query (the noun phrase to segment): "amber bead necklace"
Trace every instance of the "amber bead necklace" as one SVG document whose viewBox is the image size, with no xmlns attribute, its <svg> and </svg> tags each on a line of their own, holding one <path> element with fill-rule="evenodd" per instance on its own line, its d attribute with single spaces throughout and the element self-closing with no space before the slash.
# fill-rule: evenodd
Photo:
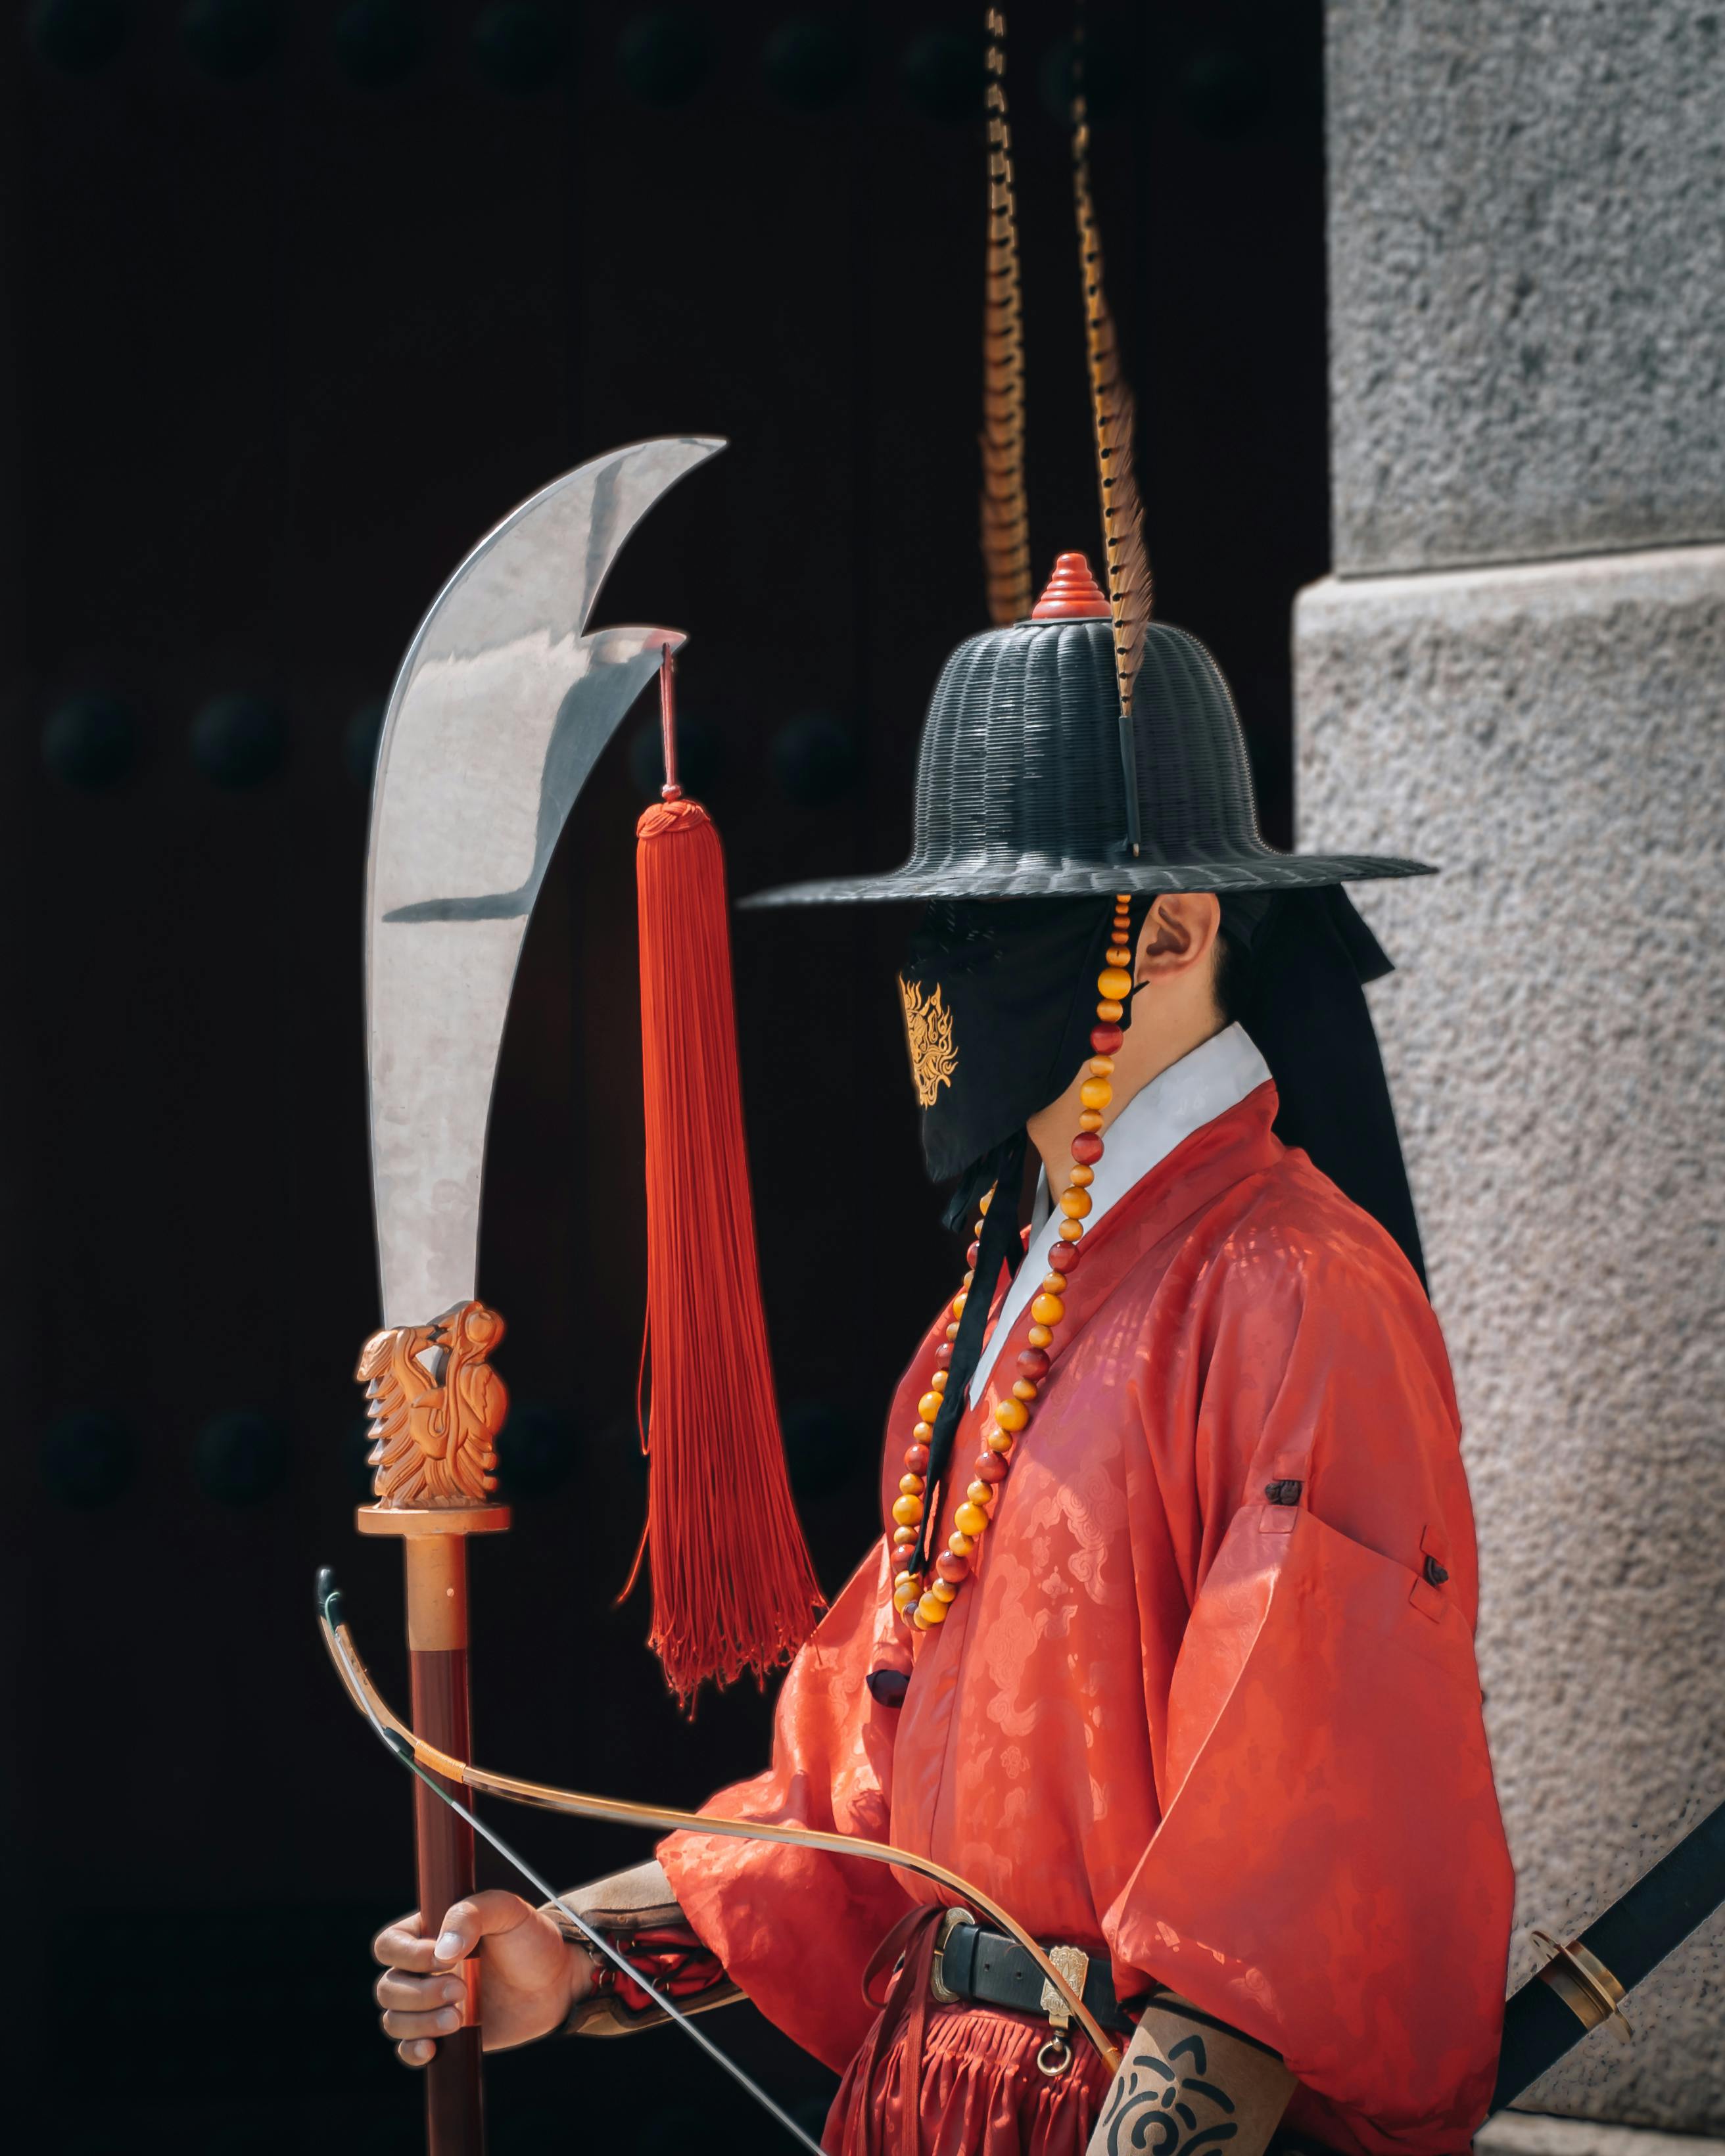
<svg viewBox="0 0 1725 2156">
<path fill-rule="evenodd" d="M 1119 1024 L 1131 987 L 1130 898 L 1117 895 L 1106 966 L 1098 977 L 1097 1025 L 1090 1036 L 1092 1051 L 1081 1091 L 1080 1128 L 1070 1147 L 1074 1164 L 1057 1207 L 1062 1217 L 1047 1271 L 1030 1306 L 1032 1322 L 1011 1392 L 998 1402 L 968 1490 L 954 1516 L 954 1529 L 929 1581 L 914 1568 L 928 1491 L 929 1444 L 947 1382 L 954 1342 L 973 1281 L 983 1220 L 977 1220 L 963 1286 L 950 1305 L 950 1317 L 927 1392 L 922 1397 L 893 1512 L 896 1578 L 892 1600 L 901 1618 L 923 1631 L 942 1624 L 972 1568 L 972 1562 L 1049 1370 L 1055 1332 L 1064 1317 L 1068 1276 L 1079 1263 L 1085 1221 L 1093 1208 L 1089 1188 L 1105 1147 L 1099 1133 L 1112 1092 L 1113 1060 L 1124 1038 Z M 980 1204 L 984 1215 L 996 1193 L 991 1190 Z"/>
</svg>

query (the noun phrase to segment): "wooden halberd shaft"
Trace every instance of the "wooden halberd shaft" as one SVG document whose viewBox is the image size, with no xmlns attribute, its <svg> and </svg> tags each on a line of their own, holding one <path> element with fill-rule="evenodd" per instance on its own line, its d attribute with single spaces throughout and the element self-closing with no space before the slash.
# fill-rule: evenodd
<svg viewBox="0 0 1725 2156">
<path fill-rule="evenodd" d="M 411 1692 L 415 1727 L 448 1733 L 431 1740 L 458 1758 L 466 1757 L 470 1735 L 467 1535 L 506 1528 L 511 1516 L 501 1504 L 446 1509 L 392 1507 L 382 1504 L 361 1508 L 356 1522 L 362 1534 L 398 1534 L 403 1542 Z M 478 1962 L 471 1957 L 459 1966 L 468 1989 L 463 2028 L 440 2040 L 425 2075 L 428 2156 L 483 2156 L 485 2144 Z M 417 1905 L 428 1930 L 439 1925 L 445 1911 L 475 1887 L 475 1845 L 472 1830 L 424 1784 L 413 1785 Z"/>
<path fill-rule="evenodd" d="M 411 1691 L 416 1720 L 449 1732 L 452 1748 L 466 1747 L 470 1734 L 466 1544 L 463 1536 L 410 1537 L 404 1542 Z M 426 2071 L 427 2143 L 429 2156 L 482 2156 L 484 2137 L 477 1963 L 470 1959 L 461 1966 L 469 1984 L 465 2026 L 439 2041 Z M 444 1910 L 474 1891 L 475 1845 L 472 1830 L 428 1788 L 416 1781 L 413 1791 L 417 1899 L 427 1929 L 439 1924 Z"/>
</svg>

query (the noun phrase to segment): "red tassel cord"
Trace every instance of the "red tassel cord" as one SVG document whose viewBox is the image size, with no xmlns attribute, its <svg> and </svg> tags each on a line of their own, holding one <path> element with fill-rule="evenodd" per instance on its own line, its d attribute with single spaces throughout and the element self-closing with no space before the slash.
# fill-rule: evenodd
<svg viewBox="0 0 1725 2156">
<path fill-rule="evenodd" d="M 707 1676 L 727 1684 L 748 1668 L 758 1676 L 794 1651 L 809 1633 L 822 1601 L 789 1491 L 769 1360 L 743 1134 L 722 850 L 713 823 L 698 803 L 675 797 L 649 808 L 637 824 L 648 1245 L 648 1322 L 651 1364 L 648 1543 L 654 1609 L 651 1640 L 672 1690 L 685 1704 Z"/>
</svg>

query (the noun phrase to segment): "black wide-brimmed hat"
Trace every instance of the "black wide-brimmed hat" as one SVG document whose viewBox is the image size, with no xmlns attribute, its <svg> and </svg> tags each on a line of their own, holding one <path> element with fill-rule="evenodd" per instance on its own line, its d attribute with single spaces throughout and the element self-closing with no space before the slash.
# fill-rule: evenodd
<svg viewBox="0 0 1725 2156">
<path fill-rule="evenodd" d="M 918 752 L 913 851 L 902 866 L 885 873 L 822 879 L 773 888 L 743 901 L 750 906 L 1136 892 L 1281 891 L 1431 873 L 1425 864 L 1393 856 L 1280 853 L 1260 838 L 1246 748 L 1230 690 L 1215 660 L 1194 636 L 1163 623 L 1148 624 L 1127 722 L 1122 721 L 1109 606 L 1081 557 L 1065 555 L 1032 617 L 970 637 L 948 659 L 935 689 Z M 1137 791 L 1137 819 L 1129 814 L 1129 785 Z"/>
</svg>

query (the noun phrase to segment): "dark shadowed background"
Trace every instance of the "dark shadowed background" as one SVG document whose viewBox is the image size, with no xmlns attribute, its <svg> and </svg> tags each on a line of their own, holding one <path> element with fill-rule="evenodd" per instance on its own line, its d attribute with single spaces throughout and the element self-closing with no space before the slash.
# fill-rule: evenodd
<svg viewBox="0 0 1725 2156">
<path fill-rule="evenodd" d="M 976 537 L 983 179 L 978 6 L 810 8 L 357 0 L 43 0 L 14 13 L 0 81 L 5 305 L 0 361 L 3 848 L 12 897 L 0 1250 L 11 1326 L 4 1829 L 13 1895 L 3 2000 L 21 2149 L 393 2152 L 418 2146 L 418 2091 L 373 2030 L 367 1939 L 412 1898 L 407 1786 L 336 1692 L 311 1621 L 314 1568 L 337 1565 L 360 1640 L 390 1694 L 403 1695 L 399 1551 L 353 1535 L 362 1476 L 354 1355 L 377 1319 L 363 1127 L 359 916 L 370 753 L 394 665 L 426 604 L 474 540 L 520 499 L 587 456 L 657 432 L 721 432 L 733 444 L 639 528 L 595 616 L 684 628 L 685 774 L 716 815 L 737 891 L 903 857 L 915 736 L 942 659 L 984 619 Z M 474 1553 L 477 1751 L 488 1764 L 619 1794 L 691 1803 L 762 1761 L 769 1707 L 748 1687 L 680 1720 L 644 1647 L 644 1599 L 614 1609 L 644 1512 L 631 1411 L 644 1286 L 632 823 L 657 779 L 644 705 L 581 799 L 529 937 L 499 1082 L 480 1286 L 510 1320 L 504 1464 L 516 1529 Z M 1327 564 L 1320 23 L 1317 0 L 1177 0 L 1096 18 L 1096 192 L 1114 305 L 1141 403 L 1141 467 L 1162 613 L 1209 642 L 1236 686 L 1272 839 L 1289 839 L 1289 602 Z M 739 1014 L 765 1285 L 795 1482 L 824 1584 L 836 1588 L 875 1534 L 870 1478 L 888 1389 L 959 1265 L 921 1174 L 892 973 L 904 916 L 839 911 L 737 924 Z M 1010 63 L 1029 317 L 1030 508 L 1039 583 L 1060 548 L 1098 549 L 1062 87 L 1068 3 L 1013 6 Z M 678 2035 L 548 2047 L 492 2064 L 495 2148 L 764 2149 L 773 2133 Z M 831 2080 L 744 2008 L 707 2025 L 789 2102 L 818 2109 Z M 506 1829 L 566 1881 L 644 1856 L 640 1840 L 520 1815 Z"/>
</svg>

